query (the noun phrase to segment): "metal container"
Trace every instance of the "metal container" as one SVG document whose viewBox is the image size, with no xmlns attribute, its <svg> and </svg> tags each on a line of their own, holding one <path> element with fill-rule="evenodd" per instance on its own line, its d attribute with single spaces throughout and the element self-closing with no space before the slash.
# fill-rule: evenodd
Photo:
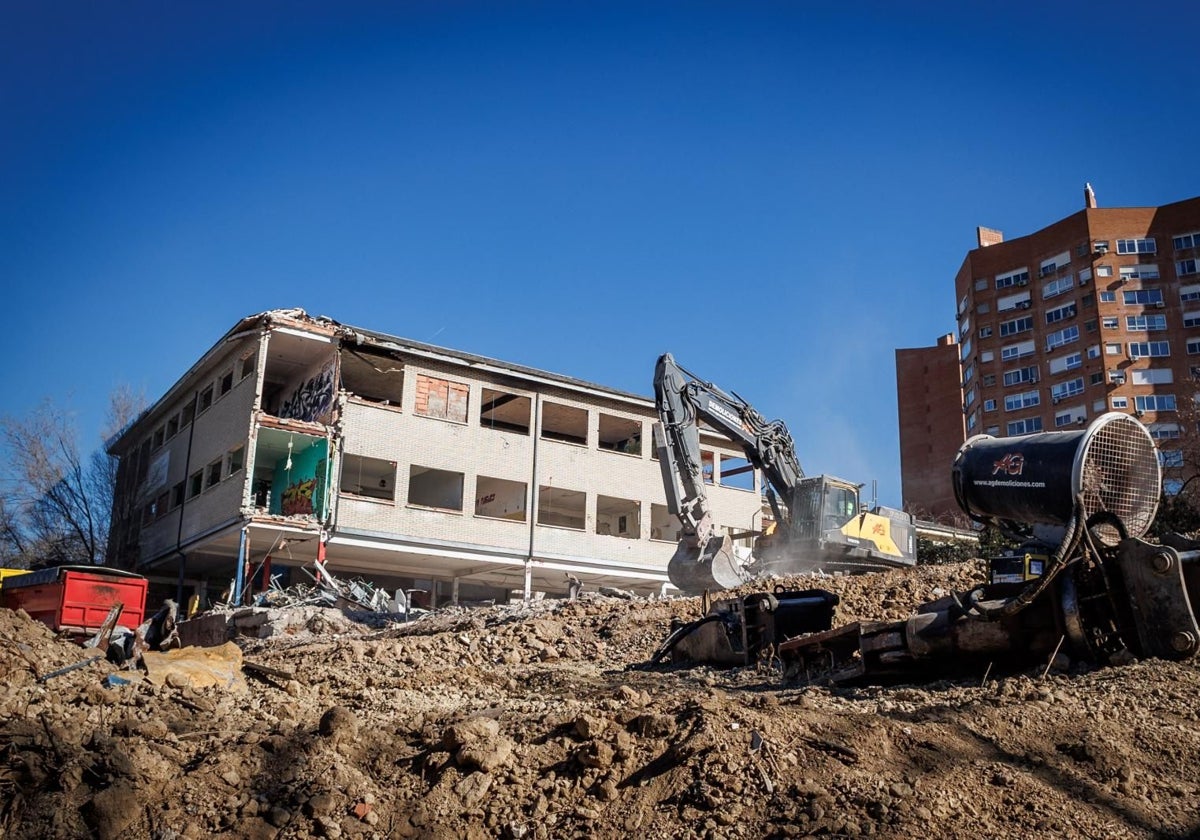
<svg viewBox="0 0 1200 840">
<path fill-rule="evenodd" d="M 1025 525 L 1042 524 L 1063 526 L 1070 520 L 1077 496 L 1082 496 L 1085 518 L 1103 510 L 1118 516 L 1131 536 L 1140 537 L 1149 529 L 1157 510 L 1162 478 L 1155 445 L 1147 429 L 1135 418 L 1117 411 L 1098 416 L 1086 429 L 1003 438 L 981 435 L 968 439 L 957 453 L 953 467 L 952 480 L 958 505 L 973 519 L 984 521 L 1007 521 Z M 1116 530 L 1111 527 L 1096 529 L 1105 542 L 1115 542 Z"/>
</svg>

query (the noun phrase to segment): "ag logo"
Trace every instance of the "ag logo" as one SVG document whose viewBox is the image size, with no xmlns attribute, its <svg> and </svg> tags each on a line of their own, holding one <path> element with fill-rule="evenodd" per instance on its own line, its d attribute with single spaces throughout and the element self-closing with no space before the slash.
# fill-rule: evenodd
<svg viewBox="0 0 1200 840">
<path fill-rule="evenodd" d="M 993 465 L 993 476 L 1001 473 L 1014 476 L 1022 474 L 1024 465 L 1024 455 L 1017 453 L 1011 453 L 1005 455 L 1002 459 L 995 461 Z"/>
</svg>

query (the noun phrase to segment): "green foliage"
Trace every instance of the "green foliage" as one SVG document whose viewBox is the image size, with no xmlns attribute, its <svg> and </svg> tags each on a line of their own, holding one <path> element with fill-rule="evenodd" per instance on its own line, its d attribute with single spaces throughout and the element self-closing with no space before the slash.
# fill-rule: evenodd
<svg viewBox="0 0 1200 840">
<path fill-rule="evenodd" d="M 1200 512 L 1190 498 L 1182 494 L 1174 495 L 1163 495 L 1160 499 L 1158 511 L 1150 532 L 1153 537 L 1160 537 L 1166 533 L 1192 534 L 1200 530 Z"/>
<path fill-rule="evenodd" d="M 964 542 L 937 542 L 919 537 L 917 543 L 917 565 L 937 565 L 962 562 L 970 559 L 992 557 L 1003 553 L 1005 549 L 1018 547 L 1018 543 L 1005 537 L 997 528 L 985 526 L 978 532 L 979 544 Z"/>
</svg>

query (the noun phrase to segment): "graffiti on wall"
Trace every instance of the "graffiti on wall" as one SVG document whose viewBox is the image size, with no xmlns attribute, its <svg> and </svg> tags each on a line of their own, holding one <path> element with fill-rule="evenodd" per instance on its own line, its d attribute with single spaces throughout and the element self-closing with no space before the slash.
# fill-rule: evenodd
<svg viewBox="0 0 1200 840">
<path fill-rule="evenodd" d="M 295 483 L 287 487 L 282 494 L 281 507 L 283 514 L 288 516 L 297 515 L 310 515 L 314 512 L 313 503 L 313 497 L 317 482 L 316 478 L 310 478 Z"/>
<path fill-rule="evenodd" d="M 280 407 L 278 416 L 310 422 L 329 422 L 331 418 L 335 392 L 334 377 L 334 359 L 329 359 L 321 367 L 315 375 L 303 380 L 283 402 Z"/>
</svg>

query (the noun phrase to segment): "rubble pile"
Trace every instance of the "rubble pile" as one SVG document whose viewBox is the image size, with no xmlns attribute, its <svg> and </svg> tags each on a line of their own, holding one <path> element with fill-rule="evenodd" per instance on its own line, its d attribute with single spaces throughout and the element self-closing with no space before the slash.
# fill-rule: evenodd
<svg viewBox="0 0 1200 840">
<path fill-rule="evenodd" d="M 417 621 L 359 635 L 291 635 L 238 641 L 243 685 L 202 685 L 182 674 L 105 686 L 115 667 L 103 660 L 40 683 L 37 676 L 89 656 L 18 613 L 0 612 L 0 837 L 458 838 L 661 837 L 695 838 L 824 837 L 1189 837 L 1200 828 L 1195 802 L 1200 795 L 1200 665 L 1149 661 L 1118 668 L 995 675 L 922 685 L 851 689 L 783 683 L 777 672 L 760 668 L 627 670 L 653 653 L 673 618 L 696 618 L 700 599 L 632 600 L 583 591 L 576 600 L 436 611 Z M 841 597 L 837 621 L 899 618 L 923 599 L 979 581 L 978 567 L 967 564 L 817 581 Z"/>
</svg>

